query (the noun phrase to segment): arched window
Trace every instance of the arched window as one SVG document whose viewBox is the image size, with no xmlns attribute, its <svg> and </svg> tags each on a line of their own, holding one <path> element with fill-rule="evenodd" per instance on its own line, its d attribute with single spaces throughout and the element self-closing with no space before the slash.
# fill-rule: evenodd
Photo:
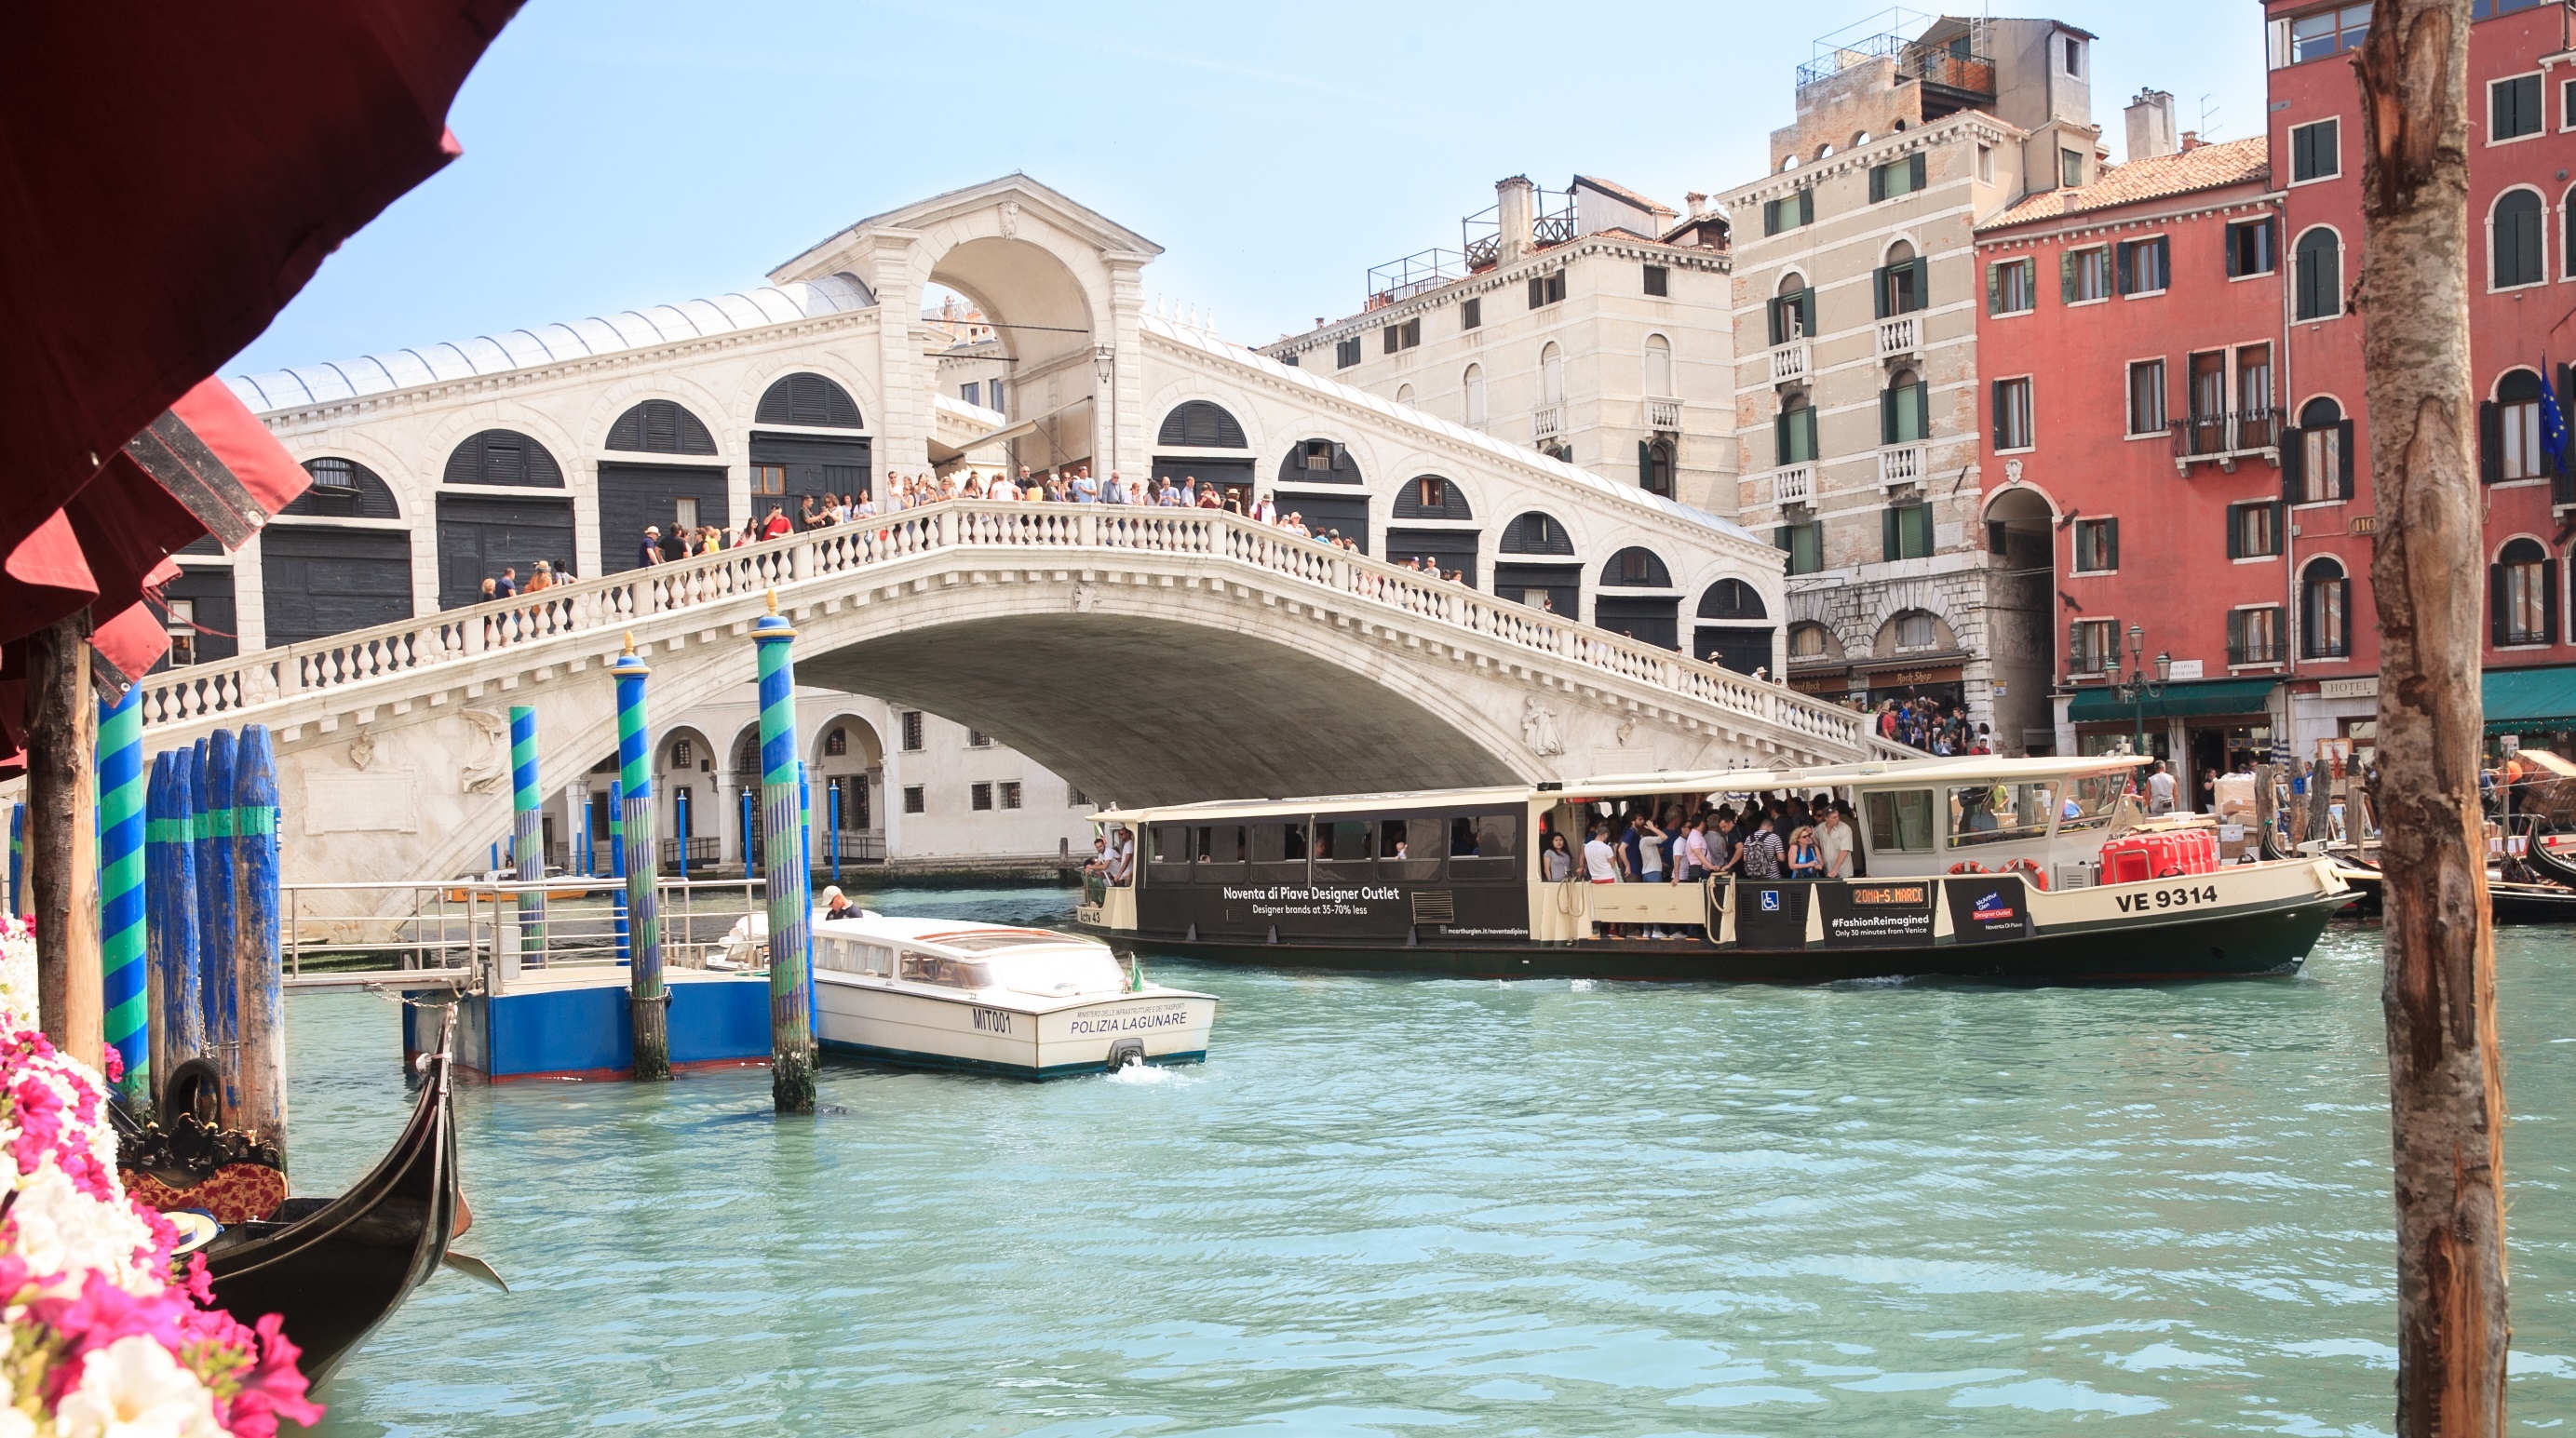
<svg viewBox="0 0 2576 1438">
<path fill-rule="evenodd" d="M 2503 288 L 2543 283 L 2546 279 L 2544 204 L 2537 192 L 2519 187 L 2502 194 L 2493 205 L 2490 224 L 2490 288 Z"/>
<path fill-rule="evenodd" d="M 1918 442 L 1928 437 L 1928 388 L 1914 370 L 1901 368 L 1892 374 L 1888 386 L 1881 395 L 1883 445 L 1898 445 Z"/>
<path fill-rule="evenodd" d="M 1824 659 L 1831 656 L 1830 633 L 1823 624 L 1811 622 L 1802 622 L 1791 627 L 1788 637 L 1788 653 L 1791 661 Z"/>
<path fill-rule="evenodd" d="M 2517 368 L 2500 377 L 2494 401 L 2480 404 L 2481 475 L 2488 483 L 2547 477 L 2551 464 L 2542 443 L 2542 387 L 2539 377 L 2530 370 Z"/>
<path fill-rule="evenodd" d="M 1561 405 L 1564 400 L 1564 363 L 1561 348 L 1551 341 L 1543 349 L 1540 364 L 1541 405 L 1546 406 Z"/>
<path fill-rule="evenodd" d="M 283 508 L 279 517 L 341 517 L 391 520 L 400 518 L 399 507 L 386 482 L 367 466 L 345 458 L 319 457 L 303 461 L 303 467 L 312 478 L 312 485 Z"/>
<path fill-rule="evenodd" d="M 1618 551 L 1604 567 L 1600 582 L 1605 587 L 1671 588 L 1672 583 L 1668 568 L 1658 556 L 1645 547 L 1629 547 Z"/>
<path fill-rule="evenodd" d="M 1669 397 L 1675 394 L 1673 357 L 1670 342 L 1662 334 L 1650 334 L 1645 339 L 1643 373 L 1643 393 L 1651 397 Z"/>
<path fill-rule="evenodd" d="M 2310 560 L 2302 569 L 2301 590 L 2302 656 L 2310 659 L 2347 657 L 2351 654 L 2350 607 L 2351 582 L 2339 561 L 2327 555 Z"/>
<path fill-rule="evenodd" d="M 1665 498 L 1673 498 L 1675 487 L 1675 450 L 1671 441 L 1661 435 L 1638 442 L 1640 487 L 1647 492 Z"/>
<path fill-rule="evenodd" d="M 1413 386 L 1408 383 L 1400 384 L 1394 399 L 1396 403 L 1410 408 L 1415 406 L 1415 392 Z"/>
<path fill-rule="evenodd" d="M 1819 146 L 1816 158 L 1820 161 L 1830 157 L 1834 152 L 1834 146 L 1829 142 Z"/>
<path fill-rule="evenodd" d="M 1770 346 L 1776 347 L 1792 343 L 1813 334 L 1815 330 L 1815 295 L 1802 276 L 1794 271 L 1783 273 L 1773 297 L 1766 304 Z"/>
<path fill-rule="evenodd" d="M 1917 312 L 1927 304 L 1928 273 L 1924 262 L 1911 242 L 1900 239 L 1888 246 L 1883 264 L 1874 274 L 1874 291 L 1877 317 L 1883 318 Z"/>
<path fill-rule="evenodd" d="M 2342 288 L 2340 278 L 2340 239 L 2334 230 L 2320 225 L 2303 233 L 2295 244 L 2293 260 L 2295 319 L 2316 320 L 2336 317 L 2342 313 Z"/>
<path fill-rule="evenodd" d="M 1467 367 L 1462 380 L 1464 400 L 1464 422 L 1471 428 L 1482 429 L 1487 421 L 1487 408 L 1484 376 L 1480 365 L 1471 364 Z"/>
<path fill-rule="evenodd" d="M 848 392 L 838 383 L 825 376 L 805 371 L 784 376 L 766 388 L 755 411 L 756 423 L 856 429 L 864 427 L 861 412 Z"/>
<path fill-rule="evenodd" d="M 2320 395 L 2300 407 L 2295 442 L 2284 451 L 2284 487 L 2295 503 L 2335 502 L 2353 497 L 2353 426 L 2334 399 Z"/>
<path fill-rule="evenodd" d="M 2490 610 L 2492 643 L 2498 647 L 2555 643 L 2557 626 L 2556 563 L 2540 543 L 2528 537 L 2517 537 L 2503 545 L 2490 569 Z"/>
<path fill-rule="evenodd" d="M 444 483 L 553 488 L 564 488 L 564 475 L 556 459 L 536 439 L 516 431 L 496 429 L 477 433 L 458 445 L 447 459 L 443 474 Z"/>
<path fill-rule="evenodd" d="M 1705 591 L 1698 604 L 1697 613 L 1700 618 L 1713 620 L 1755 621 L 1767 618 L 1767 610 L 1758 591 L 1744 581 L 1730 578 L 1720 580 Z"/>
<path fill-rule="evenodd" d="M 1798 158 L 1794 152 L 1784 156 L 1779 166 L 1780 172 L 1785 173 L 1795 168 L 1798 162 Z"/>
<path fill-rule="evenodd" d="M 1859 148 L 1869 143 L 1871 138 L 1870 132 L 1863 130 L 1856 133 L 1851 142 L 1851 148 Z"/>
<path fill-rule="evenodd" d="M 1572 556 L 1575 550 L 1569 533 L 1561 523 L 1545 513 L 1532 511 L 1519 515 L 1504 528 L 1499 543 L 1499 551 L 1505 554 L 1563 556 Z"/>
<path fill-rule="evenodd" d="M 706 456 L 717 454 L 716 444 L 706 426 L 682 406 L 665 398 L 641 402 L 624 412 L 610 428 L 605 447 L 611 450 Z"/>
<path fill-rule="evenodd" d="M 1363 477 L 1345 446 L 1327 439 L 1306 439 L 1292 446 L 1283 458 L 1277 477 L 1282 484 L 1362 484 Z"/>
<path fill-rule="evenodd" d="M 1440 475 L 1424 474 L 1407 481 L 1397 492 L 1392 507 L 1392 517 L 1456 520 L 1467 520 L 1473 517 L 1468 499 L 1456 483 Z"/>
<path fill-rule="evenodd" d="M 1914 610 L 1901 613 L 1892 620 L 1894 647 L 1900 652 L 1920 651 L 1937 647 L 1941 642 L 1941 627 L 1936 617 L 1927 611 Z"/>
<path fill-rule="evenodd" d="M 1238 449 L 1249 447 L 1245 433 L 1235 417 L 1218 405 L 1205 401 L 1188 401 L 1169 412 L 1160 426 L 1157 442 L 1161 446 Z"/>
</svg>

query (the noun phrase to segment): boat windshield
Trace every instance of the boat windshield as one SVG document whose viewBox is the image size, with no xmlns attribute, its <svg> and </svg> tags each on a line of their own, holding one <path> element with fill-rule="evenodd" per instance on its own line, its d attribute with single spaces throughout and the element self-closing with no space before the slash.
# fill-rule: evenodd
<svg viewBox="0 0 2576 1438">
<path fill-rule="evenodd" d="M 1011 991 L 1042 997 L 1053 997 L 1122 992 L 1127 986 L 1126 975 L 1113 956 L 1103 949 L 1039 954 L 999 955 L 984 962 L 994 984 Z"/>
<path fill-rule="evenodd" d="M 907 952 L 900 957 L 898 977 L 906 981 L 948 988 L 973 990 L 993 987 L 993 979 L 990 965 L 984 962 Z"/>
<path fill-rule="evenodd" d="M 1953 787 L 1950 792 L 1950 846 L 1956 848 L 1995 843 L 2025 841 L 2044 837 L 2050 822 L 2056 786 L 2048 783 L 2006 784 L 1997 783 Z"/>
<path fill-rule="evenodd" d="M 2127 788 L 2127 776 L 2124 771 L 2080 776 L 2069 781 L 2063 805 L 2063 821 L 2060 826 L 2060 833 L 2101 828 L 2108 824 Z"/>
</svg>

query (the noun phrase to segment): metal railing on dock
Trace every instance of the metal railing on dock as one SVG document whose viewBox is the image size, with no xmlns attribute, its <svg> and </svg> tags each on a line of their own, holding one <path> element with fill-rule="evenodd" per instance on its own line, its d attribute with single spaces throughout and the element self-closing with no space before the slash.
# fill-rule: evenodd
<svg viewBox="0 0 2576 1438">
<path fill-rule="evenodd" d="M 355 987 L 493 990 L 529 973 L 619 967 L 622 879 L 562 877 L 533 882 L 466 879 L 432 881 L 319 883 L 281 886 L 281 944 L 286 986 L 292 989 Z M 746 914 L 763 912 L 765 881 L 757 877 L 657 882 L 666 967 L 725 968 L 725 938 Z M 542 894 L 542 917 L 521 914 L 521 895 Z"/>
</svg>

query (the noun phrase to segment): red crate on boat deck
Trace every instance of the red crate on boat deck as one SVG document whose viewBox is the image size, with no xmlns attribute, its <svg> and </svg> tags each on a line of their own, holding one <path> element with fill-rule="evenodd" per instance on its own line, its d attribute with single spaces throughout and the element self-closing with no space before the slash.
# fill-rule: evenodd
<svg viewBox="0 0 2576 1438">
<path fill-rule="evenodd" d="M 2106 843 L 2100 851 L 2101 883 L 2111 885 L 2143 882 L 2155 877 L 2154 862 L 2147 841 L 2150 836 L 2131 835 Z"/>
</svg>

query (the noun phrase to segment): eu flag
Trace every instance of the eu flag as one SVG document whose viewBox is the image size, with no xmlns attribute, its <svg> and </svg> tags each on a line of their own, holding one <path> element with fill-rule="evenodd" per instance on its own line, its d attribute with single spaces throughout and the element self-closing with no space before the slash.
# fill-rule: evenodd
<svg viewBox="0 0 2576 1438">
<path fill-rule="evenodd" d="M 2549 378 L 2549 369 L 2544 356 L 2541 368 L 2540 425 L 2541 447 L 2553 470 L 2564 474 L 2568 466 L 2568 435 L 2563 412 Z"/>
</svg>

